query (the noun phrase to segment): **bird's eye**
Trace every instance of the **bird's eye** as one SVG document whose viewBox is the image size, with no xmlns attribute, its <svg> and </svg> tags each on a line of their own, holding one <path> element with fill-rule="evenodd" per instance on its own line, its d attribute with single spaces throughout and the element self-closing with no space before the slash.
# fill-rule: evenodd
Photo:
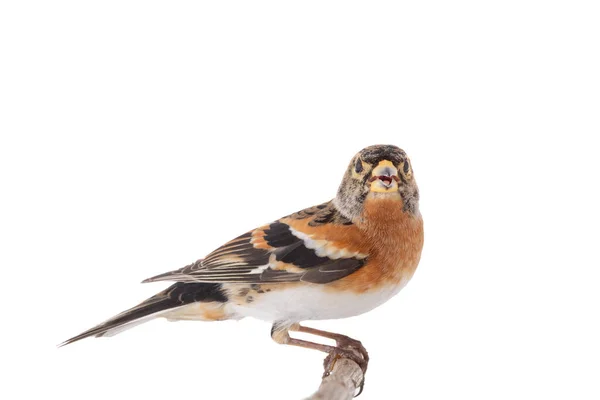
<svg viewBox="0 0 600 400">
<path fill-rule="evenodd" d="M 404 162 L 403 169 L 404 174 L 407 174 L 410 168 L 409 161 L 407 160 Z"/>
<path fill-rule="evenodd" d="M 363 167 L 362 162 L 359 157 L 356 161 L 355 167 L 355 171 L 358 173 L 362 172 L 363 171 Z"/>
</svg>

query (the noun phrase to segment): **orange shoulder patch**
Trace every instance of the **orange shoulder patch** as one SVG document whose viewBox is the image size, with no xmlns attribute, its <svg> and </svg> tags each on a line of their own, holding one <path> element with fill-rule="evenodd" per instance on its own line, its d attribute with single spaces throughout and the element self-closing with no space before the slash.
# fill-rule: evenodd
<svg viewBox="0 0 600 400">
<path fill-rule="evenodd" d="M 297 220 L 284 218 L 280 221 L 287 224 L 296 232 L 296 235 L 304 236 L 310 240 L 304 239 L 310 249 L 311 247 L 310 242 L 314 242 L 314 247 L 321 247 L 326 252 L 328 256 L 335 255 L 331 258 L 336 258 L 335 254 L 339 253 L 339 256 L 343 258 L 351 257 L 355 254 L 360 254 L 359 258 L 369 255 L 369 247 L 364 238 L 364 234 L 354 225 L 325 224 L 314 226 L 309 225 L 310 220 Z"/>
</svg>

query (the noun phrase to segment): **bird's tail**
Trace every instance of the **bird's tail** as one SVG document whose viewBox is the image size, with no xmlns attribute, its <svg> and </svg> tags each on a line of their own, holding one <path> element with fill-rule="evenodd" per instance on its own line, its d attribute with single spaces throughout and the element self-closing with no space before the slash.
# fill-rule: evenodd
<svg viewBox="0 0 600 400">
<path fill-rule="evenodd" d="M 179 282 L 134 307 L 127 310 L 88 330 L 61 343 L 59 347 L 93 336 L 99 337 L 106 336 L 112 336 L 125 330 L 158 317 L 172 309 L 199 301 L 216 301 L 223 302 L 227 300 L 222 293 L 220 284 L 206 283 L 183 283 Z"/>
</svg>

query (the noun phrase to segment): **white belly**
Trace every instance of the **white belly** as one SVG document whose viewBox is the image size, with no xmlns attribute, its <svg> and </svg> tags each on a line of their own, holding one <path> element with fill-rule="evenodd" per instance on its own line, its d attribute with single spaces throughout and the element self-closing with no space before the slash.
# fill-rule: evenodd
<svg viewBox="0 0 600 400">
<path fill-rule="evenodd" d="M 256 297 L 251 303 L 235 304 L 229 304 L 226 309 L 238 318 L 248 316 L 267 321 L 283 321 L 298 322 L 308 320 L 335 319 L 355 316 L 369 311 L 382 304 L 399 292 L 407 282 L 403 282 L 399 285 L 389 286 L 376 291 L 358 294 L 351 292 L 333 292 L 325 289 L 320 285 L 297 286 L 266 293 Z"/>
</svg>

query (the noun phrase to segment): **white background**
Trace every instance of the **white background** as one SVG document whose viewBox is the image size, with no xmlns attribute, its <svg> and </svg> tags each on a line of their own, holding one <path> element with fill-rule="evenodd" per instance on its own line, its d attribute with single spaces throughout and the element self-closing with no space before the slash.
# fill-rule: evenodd
<svg viewBox="0 0 600 400">
<path fill-rule="evenodd" d="M 599 13 L 593 1 L 411 2 L 250 1 L 107 2 L 7 1 L 0 6 L 0 127 L 2 315 L 1 398 L 122 399 L 201 399 L 224 398 L 299 399 L 311 393 L 320 381 L 322 354 L 272 343 L 267 323 L 250 320 L 216 323 L 154 321 L 110 339 L 91 339 L 57 350 L 55 345 L 164 288 L 166 284 L 139 285 L 141 279 L 185 265 L 246 230 L 333 197 L 348 161 L 359 149 L 374 143 L 394 143 L 409 152 L 421 190 L 427 238 L 421 264 L 412 282 L 396 298 L 368 314 L 345 320 L 313 322 L 311 326 L 342 332 L 363 340 L 372 357 L 363 399 L 521 399 L 544 398 L 599 399 L 600 393 L 598 150 L 600 98 Z"/>
</svg>

